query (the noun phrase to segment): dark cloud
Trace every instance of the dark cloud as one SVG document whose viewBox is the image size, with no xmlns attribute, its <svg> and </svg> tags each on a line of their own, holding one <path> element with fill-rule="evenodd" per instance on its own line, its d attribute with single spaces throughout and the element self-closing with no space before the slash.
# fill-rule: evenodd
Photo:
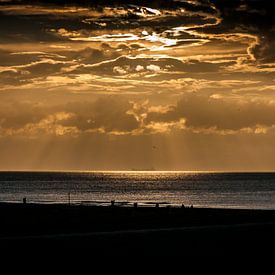
<svg viewBox="0 0 275 275">
<path fill-rule="evenodd" d="M 14 55 L 12 51 L 4 50 L 0 50 L 0 65 L 3 66 L 14 66 L 18 65 L 27 64 L 40 60 L 40 59 L 37 55 L 37 53 L 30 53 L 19 55 Z"/>
<path fill-rule="evenodd" d="M 193 93 L 186 95 L 174 105 L 153 105 L 148 103 L 129 102 L 125 97 L 102 97 L 92 102 L 74 101 L 66 104 L 50 105 L 46 103 L 36 102 L 2 102 L 0 105 L 0 132 L 1 136 L 15 135 L 16 136 L 30 136 L 38 138 L 42 135 L 73 135 L 80 136 L 93 133 L 119 135 L 135 135 L 152 134 L 179 131 L 192 131 L 196 132 L 207 133 L 211 130 L 224 135 L 233 133 L 237 135 L 245 132 L 249 134 L 253 133 L 264 134 L 268 131 L 273 129 L 275 125 L 275 105 L 267 100 L 242 98 L 238 100 L 234 98 L 228 99 L 214 95 L 210 96 L 204 96 Z"/>
<path fill-rule="evenodd" d="M 275 104 L 268 101 L 260 100 L 255 100 L 247 98 L 242 100 L 238 99 L 228 99 L 211 96 L 207 96 L 199 95 L 195 93 L 186 94 L 171 110 L 164 114 L 156 113 L 149 113 L 146 122 L 165 122 L 174 121 L 182 118 L 186 119 L 186 127 L 191 128 L 203 129 L 214 128 L 218 130 L 240 130 L 246 128 L 253 128 L 259 126 L 263 126 L 270 127 L 275 125 Z"/>
<path fill-rule="evenodd" d="M 20 103 L 15 101 L 11 102 L 4 102 L 6 101 L 0 103 L 0 128 L 8 129 L 12 128 L 13 129 L 18 129 L 24 127 L 26 124 L 31 123 L 35 123 L 39 121 L 45 116 L 46 116 L 47 112 L 44 108 L 41 108 L 41 106 L 28 102 Z"/>
<path fill-rule="evenodd" d="M 65 41 L 69 38 L 65 36 L 58 36 L 51 30 L 57 30 L 64 27 L 71 32 L 76 31 L 80 32 L 84 35 L 106 29 L 114 31 L 119 30 L 133 30 L 143 28 L 160 33 L 170 28 L 178 26 L 179 22 L 184 22 L 185 26 L 213 22 L 213 18 L 207 17 L 203 13 L 216 13 L 209 5 L 187 2 L 176 2 L 171 0 L 165 1 L 133 1 L 63 1 L 16 1 L 18 5 L 22 5 L 22 10 L 18 9 L 3 9 L 0 13 L 0 21 L 1 41 L 27 41 Z M 67 8 L 71 5 L 84 7 L 88 6 L 90 10 L 76 13 L 70 12 L 57 12 L 58 8 Z M 160 17 L 148 8 L 164 9 L 164 13 Z M 185 9 L 186 12 L 178 14 L 173 14 L 180 9 Z M 23 8 L 26 4 L 33 5 L 33 7 Z M 112 12 L 108 11 L 106 14 L 105 8 L 111 8 Z M 92 10 L 98 13 L 91 14 Z M 153 14 L 153 20 L 149 17 Z M 188 36 L 186 33 L 181 36 Z"/>
<path fill-rule="evenodd" d="M 64 108 L 65 112 L 69 112 L 75 114 L 70 119 L 66 120 L 62 123 L 65 126 L 74 126 L 82 131 L 103 128 L 105 132 L 119 131 L 124 132 L 131 131 L 139 127 L 139 124 L 133 115 L 127 113 L 132 106 L 127 101 L 123 99 L 109 98 L 101 98 L 93 103 L 73 103 L 67 104 Z"/>
<path fill-rule="evenodd" d="M 42 81 L 46 77 L 58 74 L 63 68 L 67 66 L 62 62 L 58 62 L 51 60 L 43 60 L 45 61 L 36 62 L 23 66 L 3 68 L 0 74 L 0 80 L 2 85 L 12 85 L 16 86 L 21 85 L 25 85 L 29 83 L 35 83 L 39 78 L 43 78 L 38 81 Z"/>
<path fill-rule="evenodd" d="M 220 68 L 228 64 L 228 62 L 224 63 L 223 62 L 214 64 L 209 62 L 200 62 L 196 60 L 189 60 L 184 62 L 174 58 L 131 58 L 124 56 L 111 61 L 99 63 L 92 66 L 80 66 L 75 70 L 70 73 L 95 73 L 109 75 L 120 75 L 143 73 L 149 73 L 170 72 L 195 73 L 209 73 L 218 72 Z"/>
<path fill-rule="evenodd" d="M 39 102 L 9 102 L 5 101 L 0 103 L 0 136 L 11 135 L 26 135 L 39 137 L 42 134 L 56 134 L 57 129 L 62 134 L 70 134 L 71 130 L 66 132 L 66 129 L 74 130 L 74 132 L 80 135 L 86 132 L 98 131 L 100 133 L 129 133 L 139 127 L 139 123 L 133 115 L 126 113 L 131 109 L 132 105 L 126 100 L 122 98 L 106 97 L 90 102 L 73 102 L 61 105 L 52 105 Z"/>
<path fill-rule="evenodd" d="M 90 1 L 82 0 L 23 0 L 10 0 L 9 3 L 20 4 L 37 4 L 66 5 L 70 5 L 77 6 L 77 5 L 89 7 L 95 7 L 100 10 L 102 6 L 113 6 L 134 5 L 144 7 L 160 8 L 173 9 L 177 6 L 186 7 L 192 7 L 194 11 L 199 11 L 197 10 L 203 9 L 206 11 L 211 11 L 212 9 L 210 5 L 208 0 L 200 0 L 189 2 L 191 1 L 179 0 L 154 0 L 150 1 L 146 0 L 97 0 Z"/>
<path fill-rule="evenodd" d="M 271 31 L 274 24 L 273 12 L 275 9 L 275 2 L 268 0 L 234 0 L 230 1 L 222 0 L 213 0 L 213 2 L 219 10 L 223 19 L 222 25 L 223 24 L 227 30 L 233 30 L 241 26 L 244 29 L 242 30 L 259 36 L 260 40 L 260 44 L 255 48 L 254 53 L 257 59 L 263 60 L 267 62 L 274 62 L 275 58 L 273 49 L 275 42 L 275 34 Z"/>
<path fill-rule="evenodd" d="M 96 48 L 87 47 L 83 49 L 77 50 L 69 50 L 57 52 L 62 56 L 66 56 L 67 60 L 74 60 L 79 64 L 87 65 L 90 64 L 94 64 L 113 59 L 120 57 L 122 55 L 126 55 L 130 53 L 135 50 L 140 49 L 140 46 L 137 44 L 120 44 L 116 47 L 112 47 L 112 46 L 106 43 L 102 43 L 98 49 Z"/>
</svg>

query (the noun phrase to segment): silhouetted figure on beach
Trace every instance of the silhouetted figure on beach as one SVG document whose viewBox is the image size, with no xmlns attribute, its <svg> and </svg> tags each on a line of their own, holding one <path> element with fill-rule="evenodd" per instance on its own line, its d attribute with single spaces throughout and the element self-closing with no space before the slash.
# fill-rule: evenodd
<svg viewBox="0 0 275 275">
<path fill-rule="evenodd" d="M 159 207 L 159 203 L 156 203 L 155 207 L 158 208 Z"/>
<path fill-rule="evenodd" d="M 182 204 L 181 208 L 185 208 L 185 206 L 186 205 Z"/>
<path fill-rule="evenodd" d="M 134 204 L 134 208 L 137 208 L 138 207 L 138 203 L 136 201 Z"/>
<path fill-rule="evenodd" d="M 114 207 L 115 205 L 115 200 L 112 200 L 111 202 L 111 206 Z"/>
<path fill-rule="evenodd" d="M 23 204 L 27 204 L 25 203 L 27 202 L 25 196 L 23 199 Z"/>
</svg>

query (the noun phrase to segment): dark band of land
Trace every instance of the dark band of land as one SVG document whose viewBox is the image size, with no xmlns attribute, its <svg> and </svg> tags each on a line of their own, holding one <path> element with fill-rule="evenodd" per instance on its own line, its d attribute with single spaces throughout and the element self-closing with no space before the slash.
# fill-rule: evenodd
<svg viewBox="0 0 275 275">
<path fill-rule="evenodd" d="M 68 205 L 61 205 L 0 203 L 0 246 L 37 245 L 79 247 L 108 248 L 116 246 L 125 248 L 132 247 L 168 247 L 205 242 L 211 242 L 238 243 L 246 241 L 266 241 L 270 244 L 275 242 L 275 210 L 250 210 L 228 209 L 193 208 L 159 207 L 135 207 Z"/>
</svg>

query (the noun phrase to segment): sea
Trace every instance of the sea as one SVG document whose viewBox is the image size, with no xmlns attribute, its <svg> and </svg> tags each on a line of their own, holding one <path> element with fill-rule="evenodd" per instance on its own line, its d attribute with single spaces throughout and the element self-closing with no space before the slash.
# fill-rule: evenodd
<svg viewBox="0 0 275 275">
<path fill-rule="evenodd" d="M 84 172 L 0 172 L 0 202 L 7 202 L 22 203 L 24 197 L 28 203 L 38 203 L 53 204 L 60 203 L 69 204 L 110 205 L 113 200 L 114 205 L 127 206 L 137 203 L 140 207 L 146 206 L 173 207 L 182 207 L 223 208 L 256 209 L 275 209 L 275 173 L 245 173 L 203 172 L 162 172 L 153 171 L 91 172 L 88 171 Z"/>
</svg>

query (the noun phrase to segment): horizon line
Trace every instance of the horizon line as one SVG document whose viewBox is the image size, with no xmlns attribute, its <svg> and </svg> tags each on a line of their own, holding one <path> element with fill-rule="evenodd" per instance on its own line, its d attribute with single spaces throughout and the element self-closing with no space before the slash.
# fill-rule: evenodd
<svg viewBox="0 0 275 275">
<path fill-rule="evenodd" d="M 110 170 L 95 170 L 67 169 L 37 169 L 33 170 L 29 169 L 17 169 L 19 170 L 11 169 L 0 169 L 0 172 L 35 172 L 37 173 L 42 172 L 71 173 L 195 173 L 248 173 L 275 173 L 275 170 Z"/>
</svg>

